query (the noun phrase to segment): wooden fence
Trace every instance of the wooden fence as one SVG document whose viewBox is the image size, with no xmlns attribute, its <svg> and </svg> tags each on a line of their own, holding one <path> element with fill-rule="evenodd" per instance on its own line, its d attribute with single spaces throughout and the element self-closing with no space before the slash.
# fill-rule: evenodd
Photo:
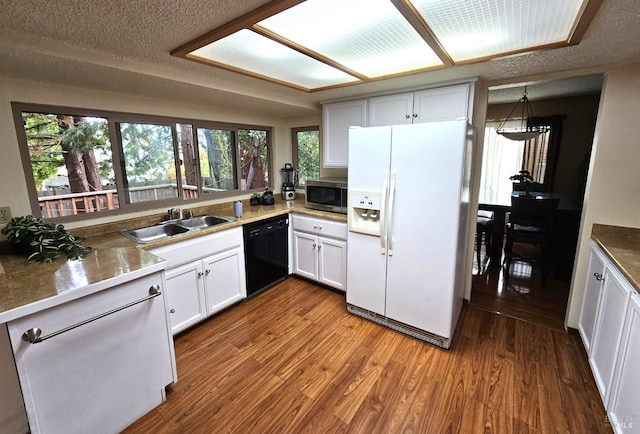
<svg viewBox="0 0 640 434">
<path fill-rule="evenodd" d="M 109 189 L 100 191 L 58 194 L 38 197 L 39 205 L 43 218 L 48 218 L 96 212 L 104 210 L 118 209 L 120 204 L 116 189 Z M 133 203 L 158 200 L 177 197 L 177 186 L 172 184 L 161 184 L 157 185 L 134 187 L 128 189 L 129 197 L 128 203 Z M 183 199 L 197 198 L 197 188 L 193 186 L 183 186 Z"/>
</svg>

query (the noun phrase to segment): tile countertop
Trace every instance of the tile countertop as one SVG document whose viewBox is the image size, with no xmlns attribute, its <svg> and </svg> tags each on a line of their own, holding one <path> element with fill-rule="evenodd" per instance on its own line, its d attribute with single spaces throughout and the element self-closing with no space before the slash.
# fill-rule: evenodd
<svg viewBox="0 0 640 434">
<path fill-rule="evenodd" d="M 120 234 L 119 230 L 146 226 L 160 222 L 164 216 L 149 216 L 82 228 L 70 229 L 73 234 L 84 238 L 83 244 L 92 247 L 92 252 L 81 260 L 68 260 L 60 259 L 50 263 L 27 262 L 24 256 L 13 254 L 10 250 L 7 242 L 0 242 L 0 324 L 94 293 L 165 268 L 165 261 L 145 250 L 231 228 L 262 219 L 292 212 L 339 221 L 346 222 L 346 215 L 308 209 L 301 200 L 287 201 L 276 200 L 273 206 L 250 206 L 247 201 L 243 201 L 243 216 L 232 222 L 204 229 L 198 232 L 181 234 L 162 241 L 139 245 Z M 206 207 L 190 208 L 196 216 L 207 214 L 233 216 L 233 202 Z"/>
<path fill-rule="evenodd" d="M 591 238 L 602 248 L 608 257 L 627 279 L 632 286 L 640 293 L 640 229 L 636 228 L 621 227 L 598 224 L 593 224 Z"/>
</svg>

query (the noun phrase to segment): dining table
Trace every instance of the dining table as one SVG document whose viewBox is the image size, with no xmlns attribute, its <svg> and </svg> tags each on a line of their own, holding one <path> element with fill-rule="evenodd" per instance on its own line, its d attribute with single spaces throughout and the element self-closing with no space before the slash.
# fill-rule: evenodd
<svg viewBox="0 0 640 434">
<path fill-rule="evenodd" d="M 580 220 L 580 210 L 565 208 L 561 207 L 557 211 L 552 240 L 552 273 L 554 277 L 563 280 L 570 280 L 573 269 L 574 258 L 577 244 Z M 489 267 L 499 267 L 503 265 L 504 244 L 508 215 L 511 210 L 511 204 L 497 203 L 479 203 L 478 210 L 493 211 L 493 220 L 490 249 L 488 253 L 489 259 Z M 560 197 L 557 194 L 550 192 L 529 191 L 531 192 L 513 190 L 510 197 L 529 196 L 533 199 L 548 199 Z"/>
</svg>

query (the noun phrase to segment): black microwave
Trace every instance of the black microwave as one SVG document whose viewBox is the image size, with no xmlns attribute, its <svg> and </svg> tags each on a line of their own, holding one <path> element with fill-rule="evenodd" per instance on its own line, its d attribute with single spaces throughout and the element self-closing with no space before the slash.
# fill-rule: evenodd
<svg viewBox="0 0 640 434">
<path fill-rule="evenodd" d="M 316 180 L 306 180 L 306 205 L 310 208 L 319 210 L 335 212 L 345 214 L 347 213 L 347 180 L 342 178 L 323 178 Z"/>
</svg>

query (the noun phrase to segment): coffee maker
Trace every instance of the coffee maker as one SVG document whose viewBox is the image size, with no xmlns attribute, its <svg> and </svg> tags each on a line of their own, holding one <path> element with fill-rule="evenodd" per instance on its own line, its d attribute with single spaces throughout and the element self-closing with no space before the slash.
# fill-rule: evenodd
<svg viewBox="0 0 640 434">
<path fill-rule="evenodd" d="M 281 191 L 281 198 L 284 200 L 294 200 L 296 195 L 295 189 L 295 185 L 297 181 L 298 171 L 292 167 L 291 163 L 286 163 L 284 167 L 280 169 L 282 176 L 283 181 Z"/>
</svg>

